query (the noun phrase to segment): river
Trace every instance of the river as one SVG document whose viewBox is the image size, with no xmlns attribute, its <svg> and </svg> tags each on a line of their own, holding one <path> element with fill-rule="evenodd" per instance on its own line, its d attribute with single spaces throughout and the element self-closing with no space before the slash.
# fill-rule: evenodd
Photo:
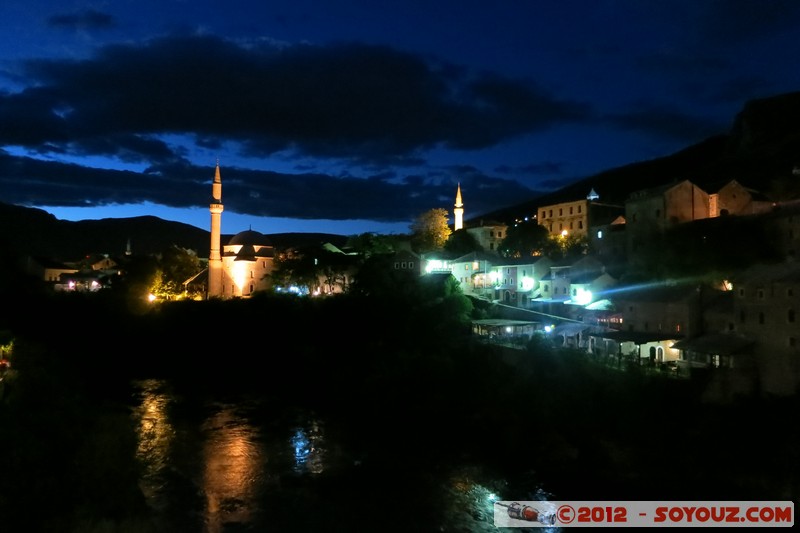
<svg viewBox="0 0 800 533">
<path fill-rule="evenodd" d="M 216 533 L 239 531 L 497 531 L 493 524 L 493 499 L 547 500 L 550 496 L 530 474 L 522 473 L 514 479 L 501 476 L 489 466 L 455 462 L 433 469 L 426 463 L 415 469 L 413 458 L 399 458 L 396 468 L 383 459 L 373 460 L 370 450 L 355 450 L 340 426 L 308 410 L 275 405 L 267 396 L 177 391 L 168 380 L 148 379 L 134 382 L 130 408 L 138 440 L 137 456 L 141 464 L 140 486 L 152 511 L 165 531 Z"/>
</svg>

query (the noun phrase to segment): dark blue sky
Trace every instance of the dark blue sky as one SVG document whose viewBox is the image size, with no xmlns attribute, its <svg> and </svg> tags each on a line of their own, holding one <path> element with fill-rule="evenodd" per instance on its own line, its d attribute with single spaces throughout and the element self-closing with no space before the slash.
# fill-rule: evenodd
<svg viewBox="0 0 800 533">
<path fill-rule="evenodd" d="M 63 219 L 89 219 L 150 214 L 207 228 L 210 185 L 216 161 L 220 160 L 223 182 L 223 233 L 250 228 L 267 233 L 295 231 L 406 233 L 413 217 L 433 207 L 452 208 L 457 183 L 461 183 L 467 219 L 516 203 L 606 169 L 667 155 L 714 135 L 726 133 L 745 101 L 800 90 L 800 2 L 785 0 L 656 0 L 354 1 L 139 0 L 89 1 L 4 0 L 0 8 L 0 184 L 3 202 L 43 207 Z"/>
</svg>

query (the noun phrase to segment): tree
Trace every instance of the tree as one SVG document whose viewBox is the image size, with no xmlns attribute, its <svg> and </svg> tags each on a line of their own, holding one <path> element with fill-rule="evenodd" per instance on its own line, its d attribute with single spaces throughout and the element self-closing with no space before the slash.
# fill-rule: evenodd
<svg viewBox="0 0 800 533">
<path fill-rule="evenodd" d="M 508 228 L 506 235 L 500 245 L 500 253 L 503 257 L 518 258 L 531 256 L 546 255 L 550 248 L 550 242 L 549 233 L 545 227 L 535 222 L 524 222 L 526 223 L 517 224 Z"/>
<path fill-rule="evenodd" d="M 313 256 L 304 254 L 288 254 L 280 257 L 276 257 L 274 263 L 274 268 L 270 276 L 272 280 L 272 285 L 277 288 L 287 289 L 292 286 L 305 288 L 310 293 L 314 292 L 319 286 L 319 272 Z"/>
<path fill-rule="evenodd" d="M 461 229 L 454 232 L 447 241 L 444 247 L 445 250 L 459 256 L 468 254 L 477 251 L 483 251 L 483 247 L 479 243 L 475 237 L 464 229 Z"/>
<path fill-rule="evenodd" d="M 194 251 L 173 245 L 162 253 L 158 259 L 157 267 L 151 281 L 150 292 L 160 298 L 171 299 L 181 296 L 184 290 L 183 283 L 202 270 L 199 259 Z"/>
<path fill-rule="evenodd" d="M 563 257 L 566 258 L 576 259 L 588 252 L 588 239 L 584 236 L 578 236 L 570 234 L 565 236 L 558 236 L 553 238 L 558 242 Z"/>
<path fill-rule="evenodd" d="M 358 252 L 361 257 L 368 258 L 374 254 L 390 253 L 396 250 L 395 244 L 397 237 L 389 235 L 384 235 L 368 232 L 350 237 L 347 242 L 347 246 Z"/>
<path fill-rule="evenodd" d="M 412 232 L 412 243 L 417 252 L 422 253 L 443 249 L 452 232 L 448 223 L 448 211 L 442 208 L 433 208 L 423 213 L 415 219 L 410 228 Z"/>
</svg>

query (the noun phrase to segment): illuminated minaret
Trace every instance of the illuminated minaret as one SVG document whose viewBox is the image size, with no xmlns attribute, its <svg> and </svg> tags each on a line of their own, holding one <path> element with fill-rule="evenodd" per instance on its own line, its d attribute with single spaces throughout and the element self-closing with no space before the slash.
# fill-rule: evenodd
<svg viewBox="0 0 800 533">
<path fill-rule="evenodd" d="M 223 205 L 221 199 L 221 178 L 219 165 L 219 161 L 217 161 L 212 188 L 212 200 L 210 204 L 211 224 L 211 233 L 210 250 L 208 266 L 208 297 L 212 297 L 221 296 L 223 291 L 223 265 L 221 255 L 221 214 L 223 211 Z"/>
<path fill-rule="evenodd" d="M 454 213 L 454 230 L 457 231 L 463 228 L 463 212 L 464 212 L 462 200 L 460 186 L 460 182 L 458 185 Z"/>
</svg>

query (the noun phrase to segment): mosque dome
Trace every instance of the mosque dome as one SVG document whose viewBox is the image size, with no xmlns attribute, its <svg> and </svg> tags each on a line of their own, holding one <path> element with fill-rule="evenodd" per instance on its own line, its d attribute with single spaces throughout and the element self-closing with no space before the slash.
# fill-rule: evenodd
<svg viewBox="0 0 800 533">
<path fill-rule="evenodd" d="M 271 243 L 267 236 L 259 232 L 252 230 L 245 230 L 232 237 L 228 244 L 232 246 L 236 245 L 249 246 L 271 246 Z"/>
</svg>

